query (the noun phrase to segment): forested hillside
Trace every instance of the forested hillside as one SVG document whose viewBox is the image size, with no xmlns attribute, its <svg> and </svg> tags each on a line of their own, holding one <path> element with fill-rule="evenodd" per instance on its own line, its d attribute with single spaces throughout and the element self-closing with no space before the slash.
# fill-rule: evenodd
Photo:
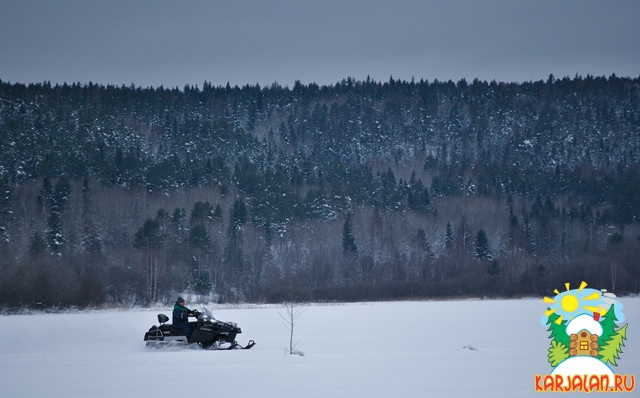
<svg viewBox="0 0 640 398">
<path fill-rule="evenodd" d="M 598 77 L 550 78 L 546 81 L 517 83 L 398 81 L 379 82 L 348 79 L 332 86 L 319 85 L 219 87 L 150 88 L 89 85 L 16 84 L 0 82 L 0 306 L 42 308 L 171 301 L 177 293 L 190 292 L 221 301 L 276 301 L 293 290 L 315 300 L 348 300 L 469 295 L 540 295 L 569 281 L 587 279 L 593 287 L 637 294 L 640 265 L 640 78 Z"/>
</svg>

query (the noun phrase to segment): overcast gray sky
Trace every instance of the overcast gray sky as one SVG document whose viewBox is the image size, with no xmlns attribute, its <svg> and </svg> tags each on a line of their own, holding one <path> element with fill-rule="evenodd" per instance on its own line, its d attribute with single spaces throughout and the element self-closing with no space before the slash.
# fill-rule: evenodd
<svg viewBox="0 0 640 398">
<path fill-rule="evenodd" d="M 546 79 L 551 73 L 557 77 L 592 74 L 639 77 L 640 73 L 640 0 L 455 0 L 439 1 L 415 0 L 111 0 L 0 0 L 0 80 L 14 82 L 71 82 L 181 87 L 187 84 L 201 86 L 205 80 L 217 85 L 270 84 L 274 82 L 291 86 L 296 79 L 304 83 L 333 84 L 347 77 L 385 81 L 391 76 L 402 79 L 481 80 L 518 81 Z"/>
</svg>

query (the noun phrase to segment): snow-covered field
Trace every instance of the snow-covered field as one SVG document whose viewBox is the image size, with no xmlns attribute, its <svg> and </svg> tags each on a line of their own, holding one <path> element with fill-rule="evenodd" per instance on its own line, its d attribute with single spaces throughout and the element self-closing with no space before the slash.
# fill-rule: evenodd
<svg viewBox="0 0 640 398">
<path fill-rule="evenodd" d="M 157 312 L 170 313 L 170 309 L 6 316 L 0 316 L 0 397 L 151 397 L 155 396 L 312 397 L 534 397 L 534 375 L 550 373 L 551 369 L 547 361 L 548 334 L 539 322 L 545 306 L 541 299 L 531 300 L 479 300 L 436 302 L 363 303 L 340 305 L 311 305 L 302 315 L 295 327 L 295 339 L 304 356 L 285 355 L 289 337 L 275 306 L 230 309 L 213 308 L 217 319 L 237 322 L 244 332 L 237 339 L 243 345 L 251 338 L 258 343 L 252 350 L 214 351 L 191 350 L 148 350 L 142 340 L 143 335 L 156 320 Z M 628 329 L 627 341 L 615 373 L 640 375 L 640 298 L 623 298 Z"/>
</svg>

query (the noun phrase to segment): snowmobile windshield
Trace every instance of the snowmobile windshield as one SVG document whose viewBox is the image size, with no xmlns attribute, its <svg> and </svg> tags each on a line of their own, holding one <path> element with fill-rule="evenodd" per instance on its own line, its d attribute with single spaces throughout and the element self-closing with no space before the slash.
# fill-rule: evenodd
<svg viewBox="0 0 640 398">
<path fill-rule="evenodd" d="M 204 305 L 202 307 L 202 311 L 207 318 L 211 319 L 215 319 L 212 311 L 208 306 Z"/>
</svg>

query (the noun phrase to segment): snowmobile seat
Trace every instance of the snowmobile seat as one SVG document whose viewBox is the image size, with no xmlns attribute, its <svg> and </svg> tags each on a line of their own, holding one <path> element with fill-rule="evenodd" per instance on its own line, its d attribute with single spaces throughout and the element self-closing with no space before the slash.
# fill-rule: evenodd
<svg viewBox="0 0 640 398">
<path fill-rule="evenodd" d="M 171 330 L 171 324 L 162 324 L 157 328 L 160 330 L 164 333 L 172 331 Z"/>
<path fill-rule="evenodd" d="M 171 325 L 169 325 L 170 329 L 169 332 L 170 330 L 171 335 L 178 336 L 184 336 L 185 334 L 184 330 L 180 328 L 175 328 Z"/>
<path fill-rule="evenodd" d="M 158 314 L 157 316 L 159 324 L 163 324 L 169 321 L 169 318 L 164 314 Z"/>
</svg>

